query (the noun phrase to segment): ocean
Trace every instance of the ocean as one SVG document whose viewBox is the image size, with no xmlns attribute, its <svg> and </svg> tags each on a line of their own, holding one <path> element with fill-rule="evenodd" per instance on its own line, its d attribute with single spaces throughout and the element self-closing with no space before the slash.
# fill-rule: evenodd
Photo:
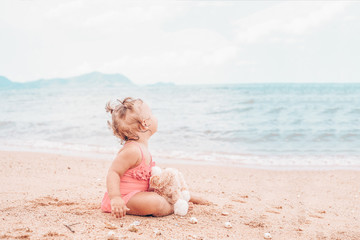
<svg viewBox="0 0 360 240">
<path fill-rule="evenodd" d="M 121 146 L 107 126 L 107 122 L 110 118 L 104 108 L 107 101 L 119 99 L 129 96 L 142 99 L 148 103 L 159 120 L 158 132 L 151 137 L 149 145 L 154 161 L 165 163 L 185 163 L 285 168 L 314 168 L 321 167 L 354 168 L 360 166 L 360 84 L 342 84 L 338 83 L 320 84 L 303 83 L 297 84 L 274 83 L 269 84 L 201 85 L 169 85 L 165 84 L 140 86 L 128 85 L 116 87 L 92 87 L 88 88 L 78 87 L 55 87 L 0 89 L 0 150 L 43 151 L 112 159 Z"/>
</svg>

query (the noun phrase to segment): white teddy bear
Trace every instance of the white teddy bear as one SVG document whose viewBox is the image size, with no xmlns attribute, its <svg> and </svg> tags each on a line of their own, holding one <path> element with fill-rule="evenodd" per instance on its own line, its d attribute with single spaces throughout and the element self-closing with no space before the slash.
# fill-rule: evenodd
<svg viewBox="0 0 360 240">
<path fill-rule="evenodd" d="M 152 169 L 152 175 L 150 179 L 150 189 L 162 196 L 166 199 L 169 203 L 174 205 L 174 213 L 178 215 L 183 216 L 187 214 L 189 205 L 188 203 L 190 199 L 190 194 L 188 190 L 188 187 L 181 172 L 176 169 L 172 168 L 167 168 L 162 171 L 161 168 L 155 166 Z"/>
</svg>

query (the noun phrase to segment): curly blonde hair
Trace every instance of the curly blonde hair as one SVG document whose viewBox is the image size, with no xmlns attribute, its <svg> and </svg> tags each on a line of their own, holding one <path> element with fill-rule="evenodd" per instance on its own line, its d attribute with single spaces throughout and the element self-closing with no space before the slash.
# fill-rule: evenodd
<svg viewBox="0 0 360 240">
<path fill-rule="evenodd" d="M 129 140 L 138 140 L 139 138 L 138 133 L 141 129 L 142 120 L 134 103 L 138 102 L 143 103 L 142 99 L 135 99 L 128 97 L 120 101 L 118 98 L 118 104 L 112 107 L 111 101 L 107 102 L 105 108 L 106 112 L 109 112 L 112 116 L 112 121 L 107 121 L 110 129 L 112 129 L 113 133 L 116 137 L 120 138 L 122 144 Z"/>
</svg>

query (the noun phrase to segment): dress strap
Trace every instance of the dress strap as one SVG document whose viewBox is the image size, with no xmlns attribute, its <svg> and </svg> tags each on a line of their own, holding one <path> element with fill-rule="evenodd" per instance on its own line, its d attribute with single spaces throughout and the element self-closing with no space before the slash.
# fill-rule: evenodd
<svg viewBox="0 0 360 240">
<path fill-rule="evenodd" d="M 143 152 L 140 146 L 137 142 L 133 141 L 129 142 L 126 142 L 125 145 L 128 144 L 135 143 L 139 148 L 141 152 L 142 160 L 142 161 L 146 160 L 144 158 Z"/>
</svg>

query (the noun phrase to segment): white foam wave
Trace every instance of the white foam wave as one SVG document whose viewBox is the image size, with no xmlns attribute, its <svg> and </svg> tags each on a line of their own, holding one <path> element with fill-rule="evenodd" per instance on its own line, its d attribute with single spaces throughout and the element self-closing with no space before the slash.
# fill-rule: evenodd
<svg viewBox="0 0 360 240">
<path fill-rule="evenodd" d="M 152 150 L 153 160 L 159 163 L 165 163 L 169 164 L 176 163 L 217 165 L 232 166 L 245 166 L 265 168 L 291 169 L 296 168 L 334 168 L 353 167 L 360 168 L 360 155 L 310 155 L 269 155 L 243 154 L 223 152 L 193 152 L 177 150 L 176 151 L 164 150 Z M 1 142 L 0 150 L 34 151 L 39 152 L 62 153 L 68 155 L 79 155 L 88 157 L 92 157 L 111 160 L 116 154 L 120 146 L 105 147 L 101 146 L 66 143 L 46 141 L 39 141 L 28 142 L 20 141 L 19 142 L 13 141 Z"/>
</svg>

